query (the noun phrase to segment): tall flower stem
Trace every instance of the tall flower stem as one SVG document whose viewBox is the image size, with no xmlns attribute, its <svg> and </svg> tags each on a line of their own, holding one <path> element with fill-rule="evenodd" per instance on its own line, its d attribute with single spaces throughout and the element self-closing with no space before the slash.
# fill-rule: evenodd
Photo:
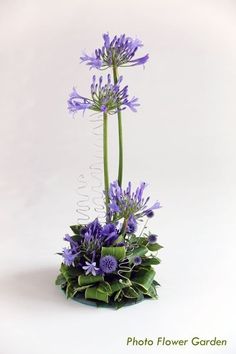
<svg viewBox="0 0 236 354">
<path fill-rule="evenodd" d="M 104 113 L 103 116 L 103 152 L 104 172 L 104 180 L 105 198 L 106 214 L 108 219 L 109 199 L 109 182 L 108 163 L 108 120 L 107 113 Z"/>
<path fill-rule="evenodd" d="M 118 111 L 117 116 L 118 114 L 118 129 L 119 147 L 119 158 L 118 177 L 118 182 L 119 186 L 122 186 L 123 170 L 123 139 L 122 128 L 122 124 L 121 111 Z M 116 84 L 118 80 L 118 73 L 117 68 L 114 64 L 113 66 L 113 74 L 114 84 Z"/>
</svg>

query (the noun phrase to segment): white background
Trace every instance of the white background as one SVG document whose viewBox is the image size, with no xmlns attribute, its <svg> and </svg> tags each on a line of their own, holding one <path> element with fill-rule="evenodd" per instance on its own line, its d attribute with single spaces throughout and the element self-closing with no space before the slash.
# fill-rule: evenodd
<svg viewBox="0 0 236 354">
<path fill-rule="evenodd" d="M 4 354 L 99 353 L 110 354 L 137 353 L 236 353 L 236 341 L 232 334 L 235 323 L 235 233 L 236 170 L 235 166 L 236 110 L 235 95 L 236 81 L 236 3 L 232 0 L 155 0 L 143 1 L 135 0 L 65 1 L 0 0 L 0 84 L 1 110 L 0 153 L 1 169 L 0 200 L 1 284 L 0 299 L 1 303 L 0 352 Z M 162 202 L 163 207 L 150 225 L 159 236 L 159 242 L 166 247 L 160 253 L 162 263 L 158 269 L 158 279 L 162 286 L 159 290 L 160 300 L 144 302 L 139 305 L 115 311 L 90 307 L 66 300 L 54 283 L 61 260 L 55 254 L 64 244 L 62 240 L 64 234 L 69 231 L 68 225 L 76 223 L 77 179 L 81 173 L 86 174 L 94 153 L 94 137 L 89 115 L 78 115 L 75 120 L 67 113 L 66 100 L 74 84 L 82 95 L 88 94 L 92 72 L 78 60 L 84 50 L 90 53 L 102 44 L 101 34 L 107 31 L 112 35 L 124 33 L 143 40 L 145 47 L 139 51 L 140 56 L 148 52 L 151 58 L 144 71 L 141 66 L 122 70 L 130 89 L 130 94 L 139 97 L 141 105 L 137 113 L 125 112 L 123 120 L 125 141 L 125 180 L 146 181 L 150 184 L 148 193 Z M 125 346 L 127 336 L 155 338 L 159 336 L 188 339 L 194 336 L 209 339 L 215 337 L 228 340 L 228 347 L 168 347 L 134 348 Z M 112 178 L 116 178 L 115 152 L 116 132 L 115 117 L 110 117 Z"/>
</svg>

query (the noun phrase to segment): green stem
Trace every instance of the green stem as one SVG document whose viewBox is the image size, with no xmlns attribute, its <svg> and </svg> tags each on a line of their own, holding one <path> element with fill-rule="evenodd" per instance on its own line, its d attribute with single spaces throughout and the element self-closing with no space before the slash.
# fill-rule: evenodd
<svg viewBox="0 0 236 354">
<path fill-rule="evenodd" d="M 123 143 L 122 126 L 121 111 L 118 111 L 118 127 L 119 145 L 119 158 L 118 177 L 118 183 L 120 187 L 122 185 L 123 169 Z M 114 84 L 116 84 L 118 80 L 118 73 L 117 68 L 114 64 L 113 66 L 113 74 Z"/>
<path fill-rule="evenodd" d="M 104 171 L 104 181 L 105 195 L 105 199 L 106 213 L 108 216 L 109 202 L 109 183 L 108 164 L 108 121 L 107 113 L 104 113 L 103 116 L 103 153 Z"/>
</svg>

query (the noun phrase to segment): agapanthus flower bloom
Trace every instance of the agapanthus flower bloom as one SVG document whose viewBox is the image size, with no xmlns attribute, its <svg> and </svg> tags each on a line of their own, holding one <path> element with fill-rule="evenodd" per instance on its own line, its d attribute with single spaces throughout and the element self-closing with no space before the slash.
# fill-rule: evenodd
<svg viewBox="0 0 236 354">
<path fill-rule="evenodd" d="M 140 105 L 137 102 L 138 99 L 134 97 L 131 99 L 128 98 L 128 86 L 124 86 L 121 90 L 120 85 L 123 79 L 122 75 L 116 84 L 112 84 L 110 73 L 107 76 L 107 81 L 103 86 L 103 77 L 101 76 L 97 83 L 95 74 L 93 77 L 91 87 L 91 98 L 81 97 L 74 87 L 73 90 L 69 97 L 68 104 L 68 108 L 71 113 L 75 113 L 77 111 L 84 111 L 87 109 L 92 111 L 105 113 L 112 114 L 117 113 L 117 111 L 123 110 L 128 107 L 134 112 L 136 112 L 136 107 Z"/>
<path fill-rule="evenodd" d="M 65 234 L 64 240 L 70 243 L 70 247 L 72 251 L 76 253 L 76 252 L 78 248 L 78 243 L 72 239 L 70 235 L 69 234 Z"/>
<path fill-rule="evenodd" d="M 94 277 L 96 275 L 98 270 L 100 269 L 96 267 L 96 262 L 91 262 L 91 263 L 86 261 L 85 263 L 86 265 L 82 267 L 86 272 L 84 273 L 87 275 L 91 273 Z"/>
<path fill-rule="evenodd" d="M 161 207 L 158 201 L 154 203 L 151 207 L 148 207 L 147 204 L 150 198 L 151 197 L 144 198 L 143 193 L 146 186 L 146 182 L 143 182 L 137 187 L 135 191 L 132 192 L 131 187 L 131 182 L 128 183 L 128 187 L 126 189 L 122 189 L 119 185 L 117 181 L 110 184 L 109 193 L 110 203 L 109 207 L 109 211 L 110 215 L 117 219 L 124 217 L 126 220 L 130 221 L 130 217 L 137 219 L 144 216 L 152 211 Z"/>
<path fill-rule="evenodd" d="M 133 260 L 134 265 L 136 266 L 141 264 L 142 262 L 142 258 L 139 256 L 135 256 Z"/>
<path fill-rule="evenodd" d="M 148 237 L 148 242 L 151 244 L 155 244 L 157 241 L 157 235 L 153 234 L 150 234 Z"/>
<path fill-rule="evenodd" d="M 134 234 L 137 229 L 137 222 L 134 216 L 133 217 L 132 213 L 128 220 L 127 224 L 127 228 L 126 229 L 127 233 Z"/>
<path fill-rule="evenodd" d="M 118 237 L 118 232 L 115 225 L 111 223 L 112 224 L 108 224 L 104 225 L 104 226 L 101 232 L 101 236 L 103 237 L 104 241 L 105 242 L 107 246 L 112 244 Z"/>
<path fill-rule="evenodd" d="M 68 266 L 69 266 L 73 264 L 75 259 L 78 254 L 73 252 L 73 250 L 72 249 L 64 248 L 63 247 L 62 257 L 64 258 L 63 263 Z"/>
<path fill-rule="evenodd" d="M 80 58 L 82 62 L 85 62 L 90 68 L 103 69 L 114 66 L 117 67 L 123 67 L 141 65 L 145 64 L 149 58 L 148 54 L 142 57 L 134 59 L 136 52 L 139 48 L 143 46 L 142 42 L 138 39 L 133 39 L 128 37 L 124 34 L 120 36 L 116 36 L 111 40 L 108 33 L 102 35 L 103 37 L 104 43 L 102 47 L 95 50 L 94 54 L 90 55 L 85 54 Z"/>
<path fill-rule="evenodd" d="M 105 273 L 110 274 L 108 273 L 113 273 L 117 268 L 117 262 L 116 258 L 110 255 L 105 255 L 107 256 L 101 257 L 100 262 L 100 269 Z"/>
</svg>

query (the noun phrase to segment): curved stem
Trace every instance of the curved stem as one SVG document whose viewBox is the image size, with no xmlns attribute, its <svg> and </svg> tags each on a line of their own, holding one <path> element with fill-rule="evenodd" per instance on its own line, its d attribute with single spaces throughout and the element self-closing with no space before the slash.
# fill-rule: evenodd
<svg viewBox="0 0 236 354">
<path fill-rule="evenodd" d="M 118 177 L 118 183 L 120 187 L 122 185 L 123 171 L 123 141 L 122 126 L 121 111 L 118 111 L 117 116 L 118 114 L 118 127 L 119 145 L 119 158 Z M 118 80 L 118 73 L 117 68 L 114 64 L 113 66 L 113 74 L 114 84 L 116 84 Z"/>
<path fill-rule="evenodd" d="M 109 183 L 108 164 L 108 120 L 107 113 L 104 113 L 103 116 L 103 152 L 104 172 L 104 180 L 105 198 L 106 214 L 108 219 L 109 199 Z"/>
</svg>

